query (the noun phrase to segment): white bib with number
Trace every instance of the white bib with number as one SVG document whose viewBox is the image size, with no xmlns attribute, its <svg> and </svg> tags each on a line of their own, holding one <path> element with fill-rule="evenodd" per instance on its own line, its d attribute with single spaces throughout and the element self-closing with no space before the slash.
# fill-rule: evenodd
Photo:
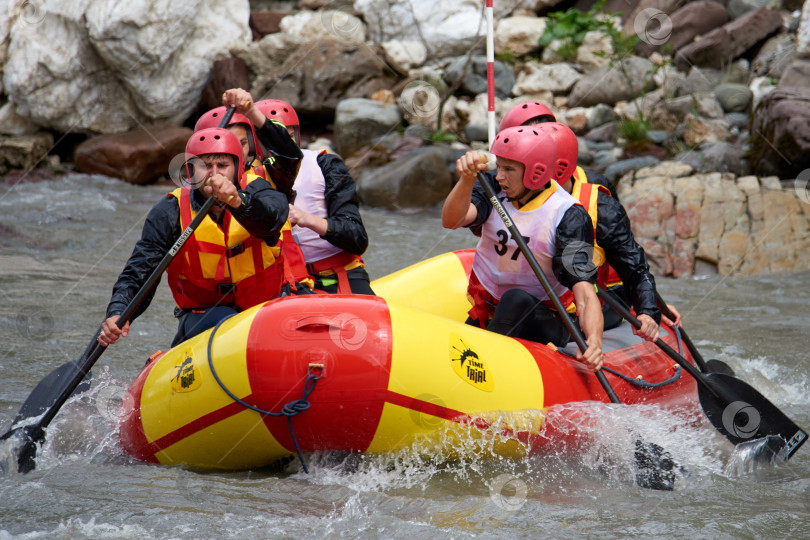
<svg viewBox="0 0 810 540">
<path fill-rule="evenodd" d="M 503 222 L 497 211 L 494 207 L 483 227 L 481 238 L 477 246 L 472 268 L 484 288 L 498 301 L 507 290 L 517 288 L 525 291 L 541 300 L 549 299 L 542 285 Z M 552 259 L 556 252 L 555 244 L 556 230 L 566 211 L 576 203 L 575 199 L 552 181 L 550 187 L 519 210 L 501 193 L 499 198 L 510 217 L 523 236 L 556 294 L 560 296 L 568 290 L 556 278 L 552 269 Z"/>
</svg>

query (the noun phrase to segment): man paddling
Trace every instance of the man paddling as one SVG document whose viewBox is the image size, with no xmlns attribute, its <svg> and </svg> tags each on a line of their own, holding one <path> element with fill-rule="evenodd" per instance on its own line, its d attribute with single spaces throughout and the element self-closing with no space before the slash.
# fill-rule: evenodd
<svg viewBox="0 0 810 540">
<path fill-rule="evenodd" d="M 661 320 L 673 326 L 680 326 L 681 317 L 674 305 L 667 306 L 674 316 L 673 320 L 663 317 L 657 305 L 655 280 L 650 272 L 645 251 L 635 241 L 625 209 L 619 202 L 613 185 L 602 174 L 585 170 L 577 164 L 578 156 L 578 143 L 576 135 L 566 126 L 557 122 L 551 110 L 540 102 L 533 101 L 517 105 L 504 114 L 499 130 L 517 126 L 536 126 L 550 135 L 555 142 L 557 152 L 555 164 L 554 178 L 563 188 L 583 205 L 591 217 L 595 232 L 595 263 L 599 268 L 599 286 L 612 294 L 626 304 L 633 306 L 642 326 L 636 333 L 648 341 L 655 341 L 659 335 L 659 325 Z M 605 329 L 615 328 L 622 322 L 622 318 L 608 306 L 604 308 Z"/>
<path fill-rule="evenodd" d="M 594 371 L 601 369 L 603 320 L 600 304 L 595 294 L 596 271 L 591 262 L 594 233 L 590 218 L 581 205 L 551 179 L 555 153 L 554 142 L 549 136 L 531 127 L 516 127 L 501 131 L 493 142 L 492 152 L 497 158 L 496 192 L 500 187 L 499 199 L 507 201 L 509 217 L 525 237 L 526 243 L 550 281 L 554 293 L 565 298 L 562 306 L 567 309 L 575 302 L 580 324 L 587 338 L 587 349 L 577 355 Z M 468 322 L 505 335 L 561 346 L 568 344 L 570 333 L 550 305 L 551 300 L 525 259 L 486 195 L 475 189 L 477 174 L 487 168 L 477 152 L 464 154 L 456 163 L 460 178 L 445 201 L 442 211 L 442 223 L 445 228 L 481 227 L 481 238 L 476 249 L 468 292 L 473 302 Z M 591 245 L 591 252 L 577 248 L 571 251 L 567 248 L 571 246 Z"/>
<path fill-rule="evenodd" d="M 116 342 L 119 337 L 128 335 L 130 322 L 120 328 L 115 324 L 119 316 L 208 198 L 214 197 L 216 202 L 207 216 L 168 268 L 168 281 L 178 307 L 179 327 L 172 346 L 212 327 L 226 317 L 279 295 L 285 279 L 282 253 L 278 245 L 280 232 L 288 217 L 288 198 L 262 178 L 252 176 L 240 187 L 240 180 L 244 167 L 241 144 L 234 134 L 225 129 L 211 128 L 195 132 L 187 143 L 186 153 L 195 157 L 186 162 L 186 174 L 192 184 L 173 191 L 154 206 L 145 220 L 142 235 L 115 285 L 98 340 L 101 345 L 108 346 Z M 145 310 L 154 294 L 153 289 L 134 316 L 133 320 Z M 293 178 L 284 179 L 291 184 L 298 167 L 288 165 L 278 170 L 292 172 Z"/>
</svg>

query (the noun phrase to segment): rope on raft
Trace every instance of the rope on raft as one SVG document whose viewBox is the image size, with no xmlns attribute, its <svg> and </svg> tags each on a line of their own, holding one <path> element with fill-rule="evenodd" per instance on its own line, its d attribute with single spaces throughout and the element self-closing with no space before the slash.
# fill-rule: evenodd
<svg viewBox="0 0 810 540">
<path fill-rule="evenodd" d="M 645 389 L 652 389 L 664 386 L 673 383 L 679 379 L 682 371 L 680 364 L 675 369 L 673 376 L 664 381 L 656 383 L 651 383 L 642 379 L 635 379 L 605 366 L 602 367 L 603 370 L 608 372 L 637 387 Z M 681 334 L 678 328 L 673 326 L 672 328 L 676 334 L 677 338 L 679 352 L 682 356 L 683 351 L 681 338 Z"/>
<path fill-rule="evenodd" d="M 281 412 L 276 412 L 266 411 L 250 404 L 239 398 L 230 391 L 220 379 L 213 365 L 212 352 L 212 346 L 214 337 L 221 326 L 231 315 L 219 322 L 214 328 L 209 338 L 207 349 L 208 362 L 210 370 L 216 381 L 226 394 L 233 400 L 243 406 L 264 416 L 286 417 L 289 429 L 299 461 L 300 461 L 303 471 L 308 474 L 308 469 L 302 454 L 291 423 L 292 417 L 310 408 L 310 403 L 306 398 L 314 391 L 317 380 L 323 376 L 323 372 L 319 375 L 308 373 L 305 383 L 304 391 L 301 398 L 287 403 L 282 408 Z"/>
</svg>

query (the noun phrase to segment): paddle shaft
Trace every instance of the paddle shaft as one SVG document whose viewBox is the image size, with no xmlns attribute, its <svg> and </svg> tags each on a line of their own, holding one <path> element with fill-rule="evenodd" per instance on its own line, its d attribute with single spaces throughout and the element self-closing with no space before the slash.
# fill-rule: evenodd
<svg viewBox="0 0 810 540">
<path fill-rule="evenodd" d="M 144 284 L 119 317 L 116 324 L 119 328 L 126 324 L 143 302 L 146 296 L 158 283 L 163 273 L 186 242 L 207 215 L 215 200 L 213 196 L 208 198 L 193 220 L 166 254 Z M 63 392 L 32 429 L 29 434 L 33 441 L 41 437 L 41 433 L 49 424 L 57 414 L 59 410 L 98 359 L 108 347 L 98 344 L 97 339 L 101 332 L 101 326 L 85 351 L 85 355 L 77 361 L 77 369 L 73 376 L 67 381 Z"/>
<path fill-rule="evenodd" d="M 700 384 L 718 398 L 723 399 L 717 392 L 714 387 L 706 381 L 703 374 L 691 363 L 659 338 L 657 338 L 654 343 L 663 351 L 680 365 Z M 632 326 L 637 329 L 641 328 L 642 324 L 622 303 L 604 290 L 597 289 L 597 295 L 613 309 L 624 318 L 629 321 Z"/>
<path fill-rule="evenodd" d="M 695 346 L 683 328 L 680 328 L 679 331 L 684 342 L 693 358 L 700 368 L 702 372 L 706 373 L 710 371 L 704 359 Z M 656 296 L 656 300 L 663 314 L 671 320 L 676 319 L 657 290 L 655 292 Z"/>
<path fill-rule="evenodd" d="M 478 180 L 484 189 L 491 202 L 515 241 L 549 297 L 567 329 L 583 354 L 587 349 L 587 344 L 584 337 L 577 326 L 573 322 L 558 297 L 553 290 L 545 274 L 514 223 L 499 200 L 493 188 L 482 173 L 478 173 Z M 594 373 L 613 404 L 621 402 L 601 369 Z"/>
<path fill-rule="evenodd" d="M 65 382 L 61 392 L 36 423 L 24 427 L 28 439 L 19 455 L 33 458 L 33 451 L 29 446 L 42 439 L 45 429 L 55 417 L 63 405 L 67 401 L 98 359 L 107 348 L 98 343 L 98 338 L 102 331 L 101 325 L 80 358 L 73 362 L 75 369 L 72 374 Z M 207 215 L 215 200 L 211 195 L 205 202 L 199 212 L 159 263 L 117 320 L 116 324 L 119 328 L 126 324 L 143 302 L 147 295 L 158 283 L 163 273 L 183 246 Z M 219 124 L 220 129 L 227 126 L 235 112 L 235 108 L 229 107 Z M 15 430 L 9 430 L 1 439 L 7 439 Z"/>
</svg>

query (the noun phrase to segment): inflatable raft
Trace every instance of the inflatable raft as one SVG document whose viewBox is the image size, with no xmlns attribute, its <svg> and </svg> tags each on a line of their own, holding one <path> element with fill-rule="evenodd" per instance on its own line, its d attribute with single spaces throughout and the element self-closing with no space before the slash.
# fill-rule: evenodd
<svg viewBox="0 0 810 540">
<path fill-rule="evenodd" d="M 223 321 L 219 326 L 153 358 L 134 381 L 124 402 L 119 436 L 125 453 L 142 461 L 234 470 L 266 466 L 296 453 L 317 451 L 392 452 L 407 448 L 447 444 L 448 434 L 458 430 L 485 435 L 495 429 L 500 436 L 494 452 L 515 457 L 575 435 L 543 431 L 544 412 L 555 405 L 586 401 L 610 401 L 594 374 L 564 351 L 540 344 L 514 339 L 463 324 L 468 310 L 466 287 L 473 256 L 471 249 L 435 257 L 372 283 L 378 297 L 347 295 L 310 295 L 276 299 Z M 696 406 L 696 381 L 680 375 L 679 367 L 653 344 L 641 341 L 624 325 L 605 334 L 607 378 L 624 404 L 654 403 L 668 408 Z M 662 328 L 662 339 L 678 350 L 674 333 Z M 526 420 L 504 426 L 503 417 Z"/>
</svg>

